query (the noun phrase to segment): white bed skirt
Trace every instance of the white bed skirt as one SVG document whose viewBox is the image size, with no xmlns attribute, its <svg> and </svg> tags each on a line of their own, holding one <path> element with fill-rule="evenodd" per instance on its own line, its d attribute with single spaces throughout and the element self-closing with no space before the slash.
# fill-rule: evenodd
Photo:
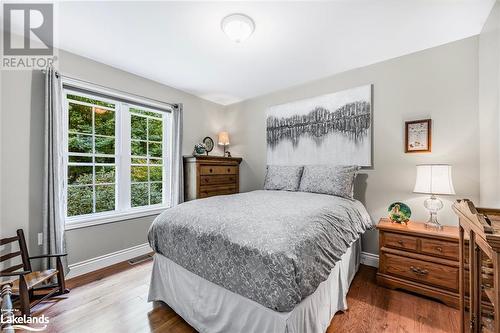
<svg viewBox="0 0 500 333">
<path fill-rule="evenodd" d="M 161 255 L 155 254 L 148 301 L 162 301 L 166 303 L 193 327 L 200 332 L 207 333 L 223 332 L 234 333 L 238 332 L 253 333 L 324 333 L 329 325 L 335 313 L 347 309 L 346 295 L 353 278 L 358 269 L 361 248 L 359 239 L 345 253 L 329 275 L 328 279 L 320 284 L 316 291 L 301 302 L 291 312 L 277 312 L 265 307 L 260 304 L 208 281 L 194 274 Z"/>
</svg>

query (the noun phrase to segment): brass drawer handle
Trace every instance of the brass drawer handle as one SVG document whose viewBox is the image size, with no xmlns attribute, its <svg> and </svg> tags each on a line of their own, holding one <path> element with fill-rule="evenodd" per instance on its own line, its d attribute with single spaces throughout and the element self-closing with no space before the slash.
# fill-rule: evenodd
<svg viewBox="0 0 500 333">
<path fill-rule="evenodd" d="M 402 240 L 398 240 L 398 244 L 402 246 L 404 246 L 404 242 Z"/>
<path fill-rule="evenodd" d="M 443 252 L 443 251 L 442 247 L 437 246 L 436 249 L 438 252 Z"/>
<path fill-rule="evenodd" d="M 417 267 L 411 266 L 410 269 L 412 272 L 420 276 L 423 276 L 428 274 L 429 273 L 428 270 L 419 268 Z"/>
</svg>

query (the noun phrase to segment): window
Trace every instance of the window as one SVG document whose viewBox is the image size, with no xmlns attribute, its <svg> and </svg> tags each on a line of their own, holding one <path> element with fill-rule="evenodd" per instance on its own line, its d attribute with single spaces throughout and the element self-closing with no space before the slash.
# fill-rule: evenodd
<svg viewBox="0 0 500 333">
<path fill-rule="evenodd" d="M 116 110 L 114 104 L 70 94 L 68 94 L 68 135 L 67 202 L 67 216 L 75 216 L 115 210 L 116 170 L 115 139 Z"/>
<path fill-rule="evenodd" d="M 134 207 L 158 204 L 162 202 L 163 184 L 163 150 L 162 146 L 163 138 L 163 120 L 160 114 L 133 108 L 130 108 L 131 128 L 131 206 Z"/>
<path fill-rule="evenodd" d="M 169 155 L 171 150 L 169 146 L 171 134 L 169 109 L 161 110 L 123 101 L 122 99 L 104 98 L 98 94 L 84 93 L 65 88 L 65 101 L 67 121 L 67 181 L 66 224 L 112 219 L 126 215 L 158 210 L 169 206 Z"/>
</svg>

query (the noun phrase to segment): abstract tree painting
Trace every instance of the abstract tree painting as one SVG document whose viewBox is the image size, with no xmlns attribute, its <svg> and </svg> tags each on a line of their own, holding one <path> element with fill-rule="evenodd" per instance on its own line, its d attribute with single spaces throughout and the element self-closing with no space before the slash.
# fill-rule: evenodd
<svg viewBox="0 0 500 333">
<path fill-rule="evenodd" d="M 268 164 L 281 165 L 303 165 L 318 164 L 357 165 L 367 167 L 372 166 L 372 85 L 365 85 L 360 87 L 280 105 L 273 106 L 268 109 L 266 129 L 267 139 L 267 158 Z"/>
</svg>

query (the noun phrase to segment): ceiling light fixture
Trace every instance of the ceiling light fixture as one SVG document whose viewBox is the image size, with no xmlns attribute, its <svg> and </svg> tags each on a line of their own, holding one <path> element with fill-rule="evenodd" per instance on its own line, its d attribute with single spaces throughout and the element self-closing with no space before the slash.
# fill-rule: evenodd
<svg viewBox="0 0 500 333">
<path fill-rule="evenodd" d="M 239 43 L 247 39 L 251 36 L 255 29 L 255 24 L 253 20 L 249 16 L 242 14 L 231 14 L 223 18 L 221 25 L 222 31 L 232 40 L 237 43 Z"/>
</svg>

